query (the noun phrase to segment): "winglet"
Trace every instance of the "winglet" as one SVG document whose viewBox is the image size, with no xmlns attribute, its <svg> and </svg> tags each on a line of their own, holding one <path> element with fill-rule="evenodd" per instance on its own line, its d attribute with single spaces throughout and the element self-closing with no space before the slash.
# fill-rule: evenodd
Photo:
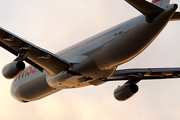
<svg viewBox="0 0 180 120">
<path fill-rule="evenodd" d="M 165 10 L 155 5 L 144 0 L 124 0 L 134 7 L 144 15 L 147 17 L 152 17 L 156 16 L 163 11 Z"/>
</svg>

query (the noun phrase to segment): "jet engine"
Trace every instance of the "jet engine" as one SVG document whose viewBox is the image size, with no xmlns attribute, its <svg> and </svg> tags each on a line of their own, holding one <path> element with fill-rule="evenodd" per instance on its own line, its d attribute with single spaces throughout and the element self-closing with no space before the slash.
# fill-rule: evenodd
<svg viewBox="0 0 180 120">
<path fill-rule="evenodd" d="M 124 101 L 128 99 L 135 94 L 138 90 L 138 86 L 135 84 L 131 84 L 127 83 L 121 86 L 119 86 L 115 89 L 114 93 L 114 96 L 117 100 L 122 101 Z"/>
<path fill-rule="evenodd" d="M 10 79 L 14 78 L 15 77 L 23 70 L 24 70 L 25 66 L 24 62 L 20 61 L 13 61 L 13 62 L 8 64 L 3 68 L 2 73 L 5 78 Z"/>
</svg>

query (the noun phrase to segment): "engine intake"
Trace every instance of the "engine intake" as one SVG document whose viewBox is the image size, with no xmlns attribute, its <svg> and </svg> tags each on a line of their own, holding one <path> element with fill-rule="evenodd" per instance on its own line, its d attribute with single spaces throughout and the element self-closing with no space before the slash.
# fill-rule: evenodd
<svg viewBox="0 0 180 120">
<path fill-rule="evenodd" d="M 24 70 L 25 66 L 24 62 L 20 61 L 13 61 L 13 62 L 8 64 L 3 68 L 2 73 L 5 78 L 10 79 L 14 78 L 15 77 L 23 70 Z"/>
<path fill-rule="evenodd" d="M 138 90 L 139 89 L 137 85 L 135 84 L 125 84 L 121 86 L 119 86 L 119 87 L 115 89 L 114 93 L 114 97 L 118 100 L 120 101 L 124 101 L 128 99 L 134 95 Z"/>
</svg>

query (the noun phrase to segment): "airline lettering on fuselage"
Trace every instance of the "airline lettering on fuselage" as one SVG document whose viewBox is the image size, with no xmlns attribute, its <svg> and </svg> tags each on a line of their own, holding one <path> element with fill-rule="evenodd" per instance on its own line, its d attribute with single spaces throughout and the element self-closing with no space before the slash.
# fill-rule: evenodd
<svg viewBox="0 0 180 120">
<path fill-rule="evenodd" d="M 19 74 L 14 80 L 15 82 L 20 79 L 23 79 L 21 78 L 31 75 L 29 74 L 34 74 L 35 73 L 37 69 L 31 66 L 28 67 Z"/>
</svg>

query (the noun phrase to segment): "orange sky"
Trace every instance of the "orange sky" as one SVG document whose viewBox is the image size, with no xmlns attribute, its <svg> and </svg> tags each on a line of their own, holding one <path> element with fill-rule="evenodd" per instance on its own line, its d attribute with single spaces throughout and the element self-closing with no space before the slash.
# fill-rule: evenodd
<svg viewBox="0 0 180 120">
<path fill-rule="evenodd" d="M 11 80 L 6 79 L 0 74 L 0 93 L 1 99 L 0 106 L 0 119 L 5 120 L 41 120 L 39 119 L 47 120 L 51 119 L 56 120 L 93 120 L 121 120 L 119 119 L 128 120 L 139 120 L 180 119 L 179 110 L 180 112 L 180 87 L 179 89 L 180 79 L 145 81 L 138 82 L 139 87 L 139 91 L 135 96 L 124 102 L 116 101 L 113 95 L 113 91 L 118 85 L 122 85 L 125 81 L 119 82 L 108 82 L 99 86 L 91 86 L 75 89 L 63 90 L 40 100 L 24 104 L 17 101 L 11 97 L 10 92 Z M 141 14 L 127 3 L 123 0 L 93 0 L 89 1 L 77 0 L 66 0 L 62 1 L 56 0 L 33 0 L 29 1 L 19 0 L 5 0 L 0 5 L 0 26 L 31 42 L 54 53 L 104 30 L 131 18 Z M 170 22 L 164 30 L 146 50 L 134 59 L 118 68 L 119 69 L 129 68 L 164 67 L 180 67 L 180 32 L 179 30 L 180 22 Z M 14 60 L 16 58 L 8 52 L 1 48 L 0 49 L 1 56 L 0 67 L 1 69 L 8 63 Z M 171 2 L 180 4 L 180 0 L 171 0 Z"/>
</svg>

